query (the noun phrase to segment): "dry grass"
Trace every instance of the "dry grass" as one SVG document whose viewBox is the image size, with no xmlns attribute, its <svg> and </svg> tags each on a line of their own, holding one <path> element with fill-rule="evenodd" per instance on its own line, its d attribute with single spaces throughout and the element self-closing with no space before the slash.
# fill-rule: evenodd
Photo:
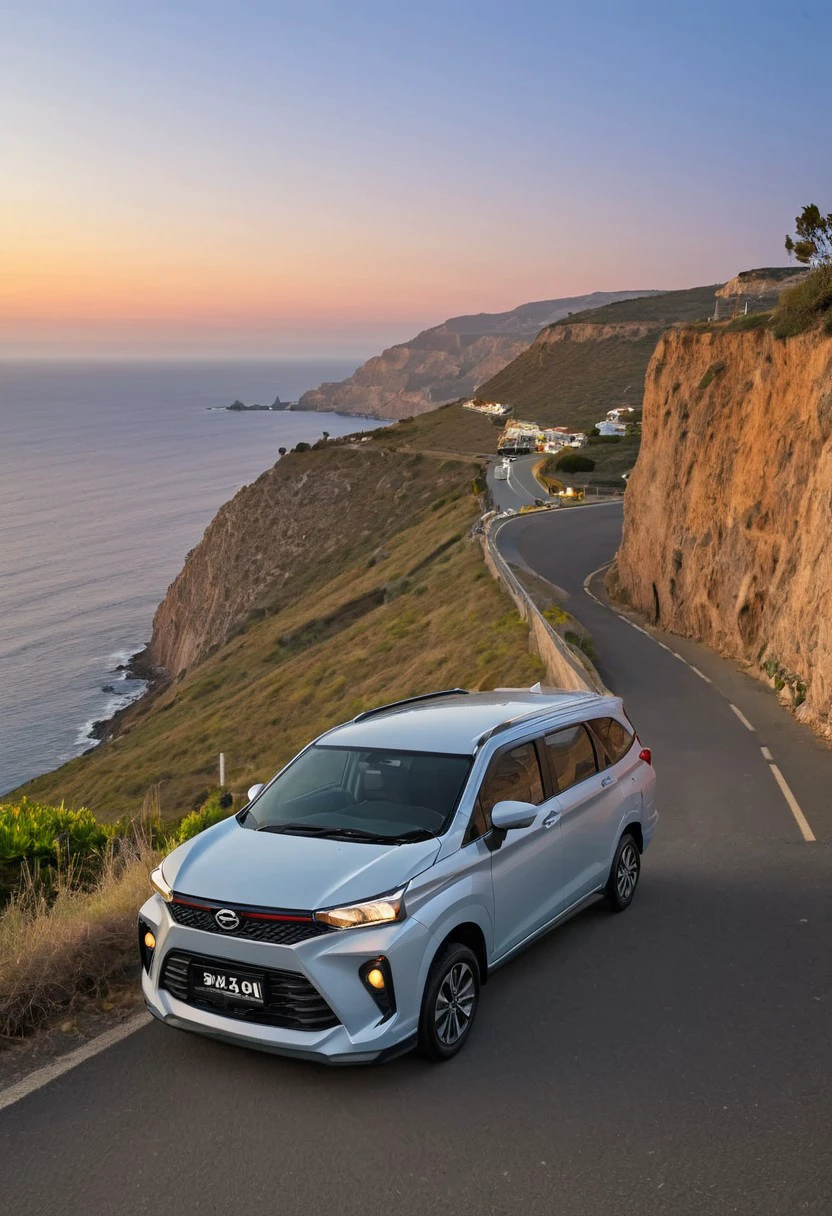
<svg viewBox="0 0 832 1216">
<path fill-rule="evenodd" d="M 116 839 L 107 846 L 99 876 L 92 887 L 80 885 L 71 868 L 47 884 L 27 871 L 19 891 L 0 914 L 0 1040 L 20 1037 L 49 1022 L 70 1008 L 79 997 L 98 997 L 136 961 L 136 913 L 149 892 L 148 875 L 158 859 L 148 834 L 139 828 L 130 839 Z"/>
</svg>

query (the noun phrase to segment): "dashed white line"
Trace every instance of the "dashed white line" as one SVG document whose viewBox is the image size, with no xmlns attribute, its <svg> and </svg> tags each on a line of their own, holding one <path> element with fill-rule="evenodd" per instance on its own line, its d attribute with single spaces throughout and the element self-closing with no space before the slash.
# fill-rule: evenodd
<svg viewBox="0 0 832 1216">
<path fill-rule="evenodd" d="M 736 716 L 748 731 L 755 732 L 755 728 L 737 706 L 729 702 L 730 707 Z M 763 748 L 763 752 L 765 753 L 767 749 Z"/>
<path fill-rule="evenodd" d="M 771 762 L 773 759 L 772 754 L 767 747 L 763 746 L 761 750 L 763 757 L 766 761 Z"/>
<path fill-rule="evenodd" d="M 712 685 L 712 680 L 693 664 L 688 664 L 691 670 L 700 678 L 707 683 Z"/>
<path fill-rule="evenodd" d="M 793 793 L 784 778 L 778 766 L 771 762 L 769 767 L 791 811 L 805 842 L 815 842 L 816 838 Z"/>
<path fill-rule="evenodd" d="M 37 1070 L 15 1084 L 0 1092 L 0 1111 L 19 1101 L 80 1064 L 110 1047 L 151 1022 L 153 1018 L 143 1010 L 115 1028 L 100 1035 L 78 1048 Z"/>
</svg>

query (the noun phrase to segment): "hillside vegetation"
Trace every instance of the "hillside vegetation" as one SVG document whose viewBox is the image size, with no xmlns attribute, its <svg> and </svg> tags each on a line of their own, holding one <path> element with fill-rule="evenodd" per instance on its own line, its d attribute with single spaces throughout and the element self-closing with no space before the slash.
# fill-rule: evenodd
<svg viewBox="0 0 832 1216">
<path fill-rule="evenodd" d="M 459 685 L 471 688 L 532 684 L 543 672 L 542 663 L 529 652 L 528 630 L 485 569 L 478 544 L 468 535 L 479 508 L 472 492 L 472 464 L 398 452 L 376 440 L 367 467 L 382 461 L 401 470 L 399 491 L 388 488 L 369 517 L 371 535 L 357 537 L 336 529 L 340 544 L 328 552 L 326 561 L 299 571 L 296 581 L 280 579 L 274 604 L 253 614 L 245 610 L 227 640 L 125 716 L 116 737 L 59 769 L 28 784 L 24 791 L 38 800 L 88 806 L 100 819 L 111 820 L 137 811 L 149 787 L 158 784 L 163 822 L 171 823 L 202 802 L 217 781 L 217 753 L 225 751 L 228 783 L 239 803 L 250 783 L 270 776 L 310 738 L 367 707 L 431 689 Z M 330 468 L 334 455 L 329 450 L 284 458 L 301 490 L 314 485 L 317 467 Z M 283 519 L 262 517 L 257 524 L 261 547 L 279 546 Z M 200 555 L 206 588 L 217 574 L 208 533 Z M 419 484 L 434 482 L 433 496 L 412 494 L 409 472 Z M 252 521 L 240 513 L 235 524 L 242 534 Z M 399 512 L 396 494 L 400 491 L 409 510 Z"/>
<path fill-rule="evenodd" d="M 558 322 L 542 330 L 530 347 L 477 389 L 481 397 L 513 404 L 515 416 L 530 418 L 538 423 L 589 429 L 615 405 L 641 406 L 645 372 L 660 335 L 672 324 L 705 318 L 713 312 L 715 286 L 707 286 L 616 302 Z"/>
</svg>

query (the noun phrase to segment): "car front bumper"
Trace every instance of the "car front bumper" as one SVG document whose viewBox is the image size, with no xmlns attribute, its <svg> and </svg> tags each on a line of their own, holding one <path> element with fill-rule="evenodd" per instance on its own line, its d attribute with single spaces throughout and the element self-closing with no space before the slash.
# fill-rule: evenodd
<svg viewBox="0 0 832 1216">
<path fill-rule="evenodd" d="M 175 922 L 161 899 L 155 894 L 142 906 L 139 919 L 153 931 L 156 941 L 148 969 L 142 968 L 142 989 L 147 1008 L 155 1017 L 169 1025 L 244 1046 L 333 1064 L 368 1062 L 399 1054 L 415 1044 L 426 972 L 436 944 L 429 931 L 413 917 L 391 925 L 336 931 L 292 945 L 278 945 L 189 928 Z M 290 972 L 305 977 L 329 1005 L 338 1024 L 317 1030 L 293 1029 L 254 1022 L 217 1007 L 180 999 L 160 983 L 166 958 L 172 951 L 209 958 L 218 963 L 256 970 Z M 395 1013 L 385 1017 L 359 974 L 361 966 L 382 956 L 388 961 L 395 999 Z"/>
</svg>

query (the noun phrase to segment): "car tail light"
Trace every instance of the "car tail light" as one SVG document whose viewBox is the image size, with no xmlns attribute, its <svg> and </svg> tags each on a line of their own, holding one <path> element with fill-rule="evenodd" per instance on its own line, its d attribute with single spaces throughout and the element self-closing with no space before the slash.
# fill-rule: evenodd
<svg viewBox="0 0 832 1216">
<path fill-rule="evenodd" d="M 639 759 L 643 761 L 648 764 L 652 765 L 652 754 L 651 749 L 647 748 L 643 748 L 639 754 Z"/>
</svg>

